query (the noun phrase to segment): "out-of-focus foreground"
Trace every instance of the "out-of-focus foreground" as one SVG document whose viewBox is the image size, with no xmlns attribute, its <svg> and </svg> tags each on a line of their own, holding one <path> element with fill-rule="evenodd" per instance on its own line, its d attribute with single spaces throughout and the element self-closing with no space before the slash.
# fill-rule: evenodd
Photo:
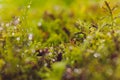
<svg viewBox="0 0 120 80">
<path fill-rule="evenodd" d="M 120 0 L 62 0 L 0 0 L 0 80 L 120 80 L 120 4 Z"/>
</svg>

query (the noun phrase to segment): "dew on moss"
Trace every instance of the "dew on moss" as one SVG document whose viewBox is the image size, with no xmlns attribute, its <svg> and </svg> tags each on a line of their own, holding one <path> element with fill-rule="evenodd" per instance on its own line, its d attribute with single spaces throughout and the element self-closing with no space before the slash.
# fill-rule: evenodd
<svg viewBox="0 0 120 80">
<path fill-rule="evenodd" d="M 19 41 L 20 41 L 20 37 L 17 37 L 16 40 Z"/>
<path fill-rule="evenodd" d="M 94 57 L 97 58 L 101 56 L 99 53 L 94 53 Z"/>
<path fill-rule="evenodd" d="M 28 40 L 32 40 L 33 38 L 33 34 L 31 33 L 29 34 L 28 35 Z"/>
<path fill-rule="evenodd" d="M 29 9 L 31 6 L 32 5 L 28 5 L 27 8 Z"/>
</svg>

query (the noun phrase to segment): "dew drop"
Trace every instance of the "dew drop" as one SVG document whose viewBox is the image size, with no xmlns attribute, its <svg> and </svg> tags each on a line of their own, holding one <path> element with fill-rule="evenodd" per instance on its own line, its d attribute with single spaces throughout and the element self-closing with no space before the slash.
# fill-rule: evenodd
<svg viewBox="0 0 120 80">
<path fill-rule="evenodd" d="M 15 31 L 17 28 L 15 25 L 14 27 Z"/>
<path fill-rule="evenodd" d="M 9 27 L 11 25 L 8 23 L 6 23 L 6 27 Z"/>
<path fill-rule="evenodd" d="M 31 6 L 29 5 L 27 6 L 28 10 Z"/>
<path fill-rule="evenodd" d="M 74 71 L 75 73 L 80 74 L 82 73 L 82 70 L 80 69 L 75 68 Z"/>
<path fill-rule="evenodd" d="M 13 36 L 16 34 L 13 32 L 12 35 Z"/>
<path fill-rule="evenodd" d="M 51 51 L 49 54 L 50 55 L 52 55 Z"/>
<path fill-rule="evenodd" d="M 44 66 L 47 66 L 49 64 L 45 63 Z"/>
<path fill-rule="evenodd" d="M 28 39 L 31 40 L 33 39 L 33 34 L 31 32 L 28 36 Z"/>
<path fill-rule="evenodd" d="M 38 22 L 38 26 L 41 27 L 42 25 L 42 23 L 40 22 Z"/>
<path fill-rule="evenodd" d="M 95 53 L 94 56 L 95 58 L 100 57 L 100 54 L 99 53 Z"/>
<path fill-rule="evenodd" d="M 13 24 L 16 25 L 20 23 L 20 18 L 18 18 L 14 20 Z"/>
<path fill-rule="evenodd" d="M 52 59 L 53 62 L 55 62 L 55 59 Z"/>
<path fill-rule="evenodd" d="M 21 66 L 17 64 L 17 67 L 19 67 Z"/>
<path fill-rule="evenodd" d="M 69 50 L 72 50 L 73 48 L 73 46 L 69 46 Z"/>
<path fill-rule="evenodd" d="M 4 30 L 2 29 L 4 28 L 0 27 L 0 31 Z"/>
<path fill-rule="evenodd" d="M 20 41 L 20 37 L 17 37 L 16 40 L 19 41 Z"/>
<path fill-rule="evenodd" d="M 92 39 L 92 36 L 87 36 L 87 39 Z"/>
</svg>

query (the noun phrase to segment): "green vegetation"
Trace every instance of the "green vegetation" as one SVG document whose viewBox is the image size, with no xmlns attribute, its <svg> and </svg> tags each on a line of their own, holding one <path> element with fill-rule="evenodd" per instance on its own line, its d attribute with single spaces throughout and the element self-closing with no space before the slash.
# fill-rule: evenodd
<svg viewBox="0 0 120 80">
<path fill-rule="evenodd" d="M 0 0 L 0 80 L 120 80 L 120 8 L 119 3 L 120 5 L 120 0 L 105 0 L 107 1 L 101 0 Z"/>
</svg>

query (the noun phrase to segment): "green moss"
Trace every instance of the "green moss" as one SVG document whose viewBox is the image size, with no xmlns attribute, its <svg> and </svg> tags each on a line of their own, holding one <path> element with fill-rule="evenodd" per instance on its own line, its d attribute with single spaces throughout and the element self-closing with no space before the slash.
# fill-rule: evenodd
<svg viewBox="0 0 120 80">
<path fill-rule="evenodd" d="M 59 1 L 55 0 L 23 0 L 19 1 L 9 0 L 1 0 L 0 3 L 0 80 L 109 80 L 120 80 L 120 71 L 119 73 L 120 67 L 119 62 L 120 54 L 120 31 L 119 22 L 120 24 L 119 16 L 119 12 L 120 8 L 118 4 L 120 0 L 113 1 L 109 0 L 111 2 L 96 0 L 89 1 L 87 0 L 63 0 Z"/>
</svg>

